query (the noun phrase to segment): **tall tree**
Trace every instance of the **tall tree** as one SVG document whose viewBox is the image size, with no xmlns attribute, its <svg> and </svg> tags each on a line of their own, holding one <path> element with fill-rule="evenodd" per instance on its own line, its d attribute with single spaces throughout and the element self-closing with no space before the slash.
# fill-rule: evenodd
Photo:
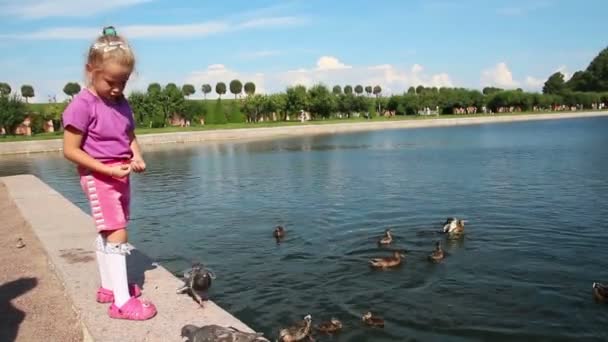
<svg viewBox="0 0 608 342">
<path fill-rule="evenodd" d="M 184 84 L 182 87 L 182 92 L 184 96 L 188 97 L 196 92 L 195 87 L 191 84 Z"/>
<path fill-rule="evenodd" d="M 310 111 L 312 115 L 321 117 L 328 118 L 333 111 L 337 108 L 335 100 L 335 96 L 332 96 L 328 89 L 323 85 L 319 84 L 314 86 L 308 91 L 310 99 Z"/>
<path fill-rule="evenodd" d="M 28 101 L 28 99 L 35 96 L 34 89 L 31 85 L 23 85 L 21 88 L 21 94 L 26 100 L 26 104 Z"/>
<path fill-rule="evenodd" d="M 362 86 L 360 85 L 356 85 L 356 88 L 355 86 L 354 90 L 357 95 L 361 95 L 362 94 L 364 90 Z"/>
<path fill-rule="evenodd" d="M 371 95 L 373 91 L 373 87 L 369 85 L 365 87 L 365 91 L 368 96 L 370 96 Z"/>
<path fill-rule="evenodd" d="M 72 98 L 73 98 L 73 96 L 79 93 L 81 89 L 80 85 L 78 83 L 74 82 L 69 82 L 64 86 L 63 91 L 64 93 Z"/>
<path fill-rule="evenodd" d="M 407 94 L 414 95 L 416 94 L 416 90 L 415 87 L 411 86 L 410 86 L 407 91 Z"/>
<path fill-rule="evenodd" d="M 236 80 L 232 80 L 229 85 L 230 91 L 235 97 L 235 99 L 237 99 L 237 95 L 241 94 L 243 86 L 240 80 L 234 79 Z"/>
<path fill-rule="evenodd" d="M 221 82 L 218 82 L 216 85 L 215 90 L 218 95 L 221 100 L 221 96 L 226 93 L 226 87 L 225 83 Z"/>
<path fill-rule="evenodd" d="M 351 94 L 353 93 L 353 89 L 352 86 L 348 85 L 347 84 L 344 88 L 344 94 Z"/>
<path fill-rule="evenodd" d="M 156 92 L 157 93 L 161 92 L 162 88 L 160 84 L 158 83 L 152 83 L 148 85 L 147 91 L 148 93 L 152 93 Z"/>
<path fill-rule="evenodd" d="M 335 85 L 332 90 L 332 92 L 334 95 L 338 95 L 342 93 L 342 89 L 339 85 Z"/>
<path fill-rule="evenodd" d="M 247 95 L 250 96 L 254 94 L 255 94 L 256 88 L 255 84 L 252 82 L 246 82 L 244 86 L 244 90 Z"/>
<path fill-rule="evenodd" d="M 381 115 L 381 110 L 382 106 L 381 105 L 382 101 L 380 101 L 380 98 L 382 90 L 380 86 L 379 85 L 375 85 L 373 89 L 373 93 L 376 97 L 376 100 L 378 104 L 378 115 Z"/>
<path fill-rule="evenodd" d="M 586 70 L 591 76 L 591 84 L 589 87 L 592 91 L 601 92 L 608 91 L 608 48 L 605 48 L 593 59 L 589 65 Z"/>
<path fill-rule="evenodd" d="M 206 99 L 206 95 L 212 92 L 212 88 L 210 84 L 203 84 L 201 88 L 202 91 L 204 96 L 204 99 Z"/>
<path fill-rule="evenodd" d="M 5 96 L 9 95 L 10 94 L 12 90 L 9 84 L 7 83 L 0 83 L 0 95 Z"/>
<path fill-rule="evenodd" d="M 545 83 L 543 87 L 543 94 L 562 94 L 565 89 L 565 83 L 564 76 L 561 72 L 557 72 L 552 74 Z"/>
</svg>

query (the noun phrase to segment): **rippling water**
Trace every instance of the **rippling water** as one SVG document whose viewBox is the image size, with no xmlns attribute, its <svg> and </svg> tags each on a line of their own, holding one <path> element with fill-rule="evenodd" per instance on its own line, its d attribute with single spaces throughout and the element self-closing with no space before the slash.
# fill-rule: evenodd
<svg viewBox="0 0 608 342">
<path fill-rule="evenodd" d="M 310 313 L 316 322 L 336 315 L 346 326 L 339 336 L 319 340 L 353 341 L 436 340 L 608 340 L 608 306 L 596 304 L 591 298 L 591 282 L 608 280 L 606 242 L 608 235 L 608 118 L 592 118 L 443 128 L 377 131 L 365 133 L 313 136 L 260 142 L 187 145 L 147 152 L 148 173 L 134 176 L 132 242 L 172 271 L 186 269 L 193 258 L 203 261 L 219 275 L 210 295 L 219 304 L 257 330 L 276 338 L 277 329 Z M 34 173 L 87 211 L 72 167 L 55 154 L 0 158 L 0 175 Z M 408 249 L 405 265 L 392 271 L 373 271 L 367 265 L 368 258 L 389 254 L 374 244 L 386 227 L 391 227 L 396 237 L 395 247 Z M 450 243 L 434 233 L 448 215 L 469 219 L 464 240 Z M 386 318 L 386 329 L 370 329 L 361 325 L 360 315 L 368 309 Z M 449 256 L 440 264 L 431 264 L 424 259 L 438 239 L 444 242 Z M 274 225 L 284 224 L 289 234 L 283 244 L 277 245 L 271 235 Z"/>
</svg>

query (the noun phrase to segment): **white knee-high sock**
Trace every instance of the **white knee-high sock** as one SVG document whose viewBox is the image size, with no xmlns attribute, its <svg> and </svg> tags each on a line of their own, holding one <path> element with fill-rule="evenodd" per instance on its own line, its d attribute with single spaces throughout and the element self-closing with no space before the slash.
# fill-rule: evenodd
<svg viewBox="0 0 608 342">
<path fill-rule="evenodd" d="M 106 243 L 105 239 L 99 234 L 96 239 L 96 243 L 97 247 L 96 250 L 96 254 L 101 283 L 101 287 L 102 287 L 108 290 L 112 290 L 111 275 L 110 277 L 109 268 L 106 259 L 105 245 Z"/>
<path fill-rule="evenodd" d="M 114 302 L 117 307 L 122 307 L 130 298 L 128 287 L 127 271 L 126 264 L 126 253 L 124 250 L 126 244 L 117 244 L 108 242 L 106 250 L 107 250 L 106 259 L 110 272 L 112 285 L 113 285 L 112 289 L 114 294 Z"/>
</svg>

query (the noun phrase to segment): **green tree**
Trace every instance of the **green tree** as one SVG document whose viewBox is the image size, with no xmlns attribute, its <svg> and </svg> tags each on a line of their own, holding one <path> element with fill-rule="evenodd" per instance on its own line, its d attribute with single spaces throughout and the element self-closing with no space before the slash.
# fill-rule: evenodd
<svg viewBox="0 0 608 342">
<path fill-rule="evenodd" d="M 356 85 L 354 89 L 354 90 L 357 95 L 361 95 L 362 94 L 364 90 L 362 86 L 360 85 Z"/>
<path fill-rule="evenodd" d="M 331 113 L 335 111 L 337 107 L 336 105 L 335 98 L 329 91 L 327 87 L 321 84 L 313 86 L 308 92 L 310 99 L 310 111 L 314 118 L 315 117 L 320 116 L 324 118 L 329 118 Z"/>
<path fill-rule="evenodd" d="M 608 91 L 608 48 L 605 48 L 593 59 L 589 65 L 586 70 L 590 75 L 591 83 L 588 89 L 592 91 L 600 92 L 604 92 Z"/>
<path fill-rule="evenodd" d="M 248 95 L 243 104 L 243 108 L 247 117 L 247 121 L 251 123 L 256 123 L 259 119 L 263 112 L 266 100 L 264 95 L 256 94 Z"/>
<path fill-rule="evenodd" d="M 236 80 L 232 80 L 229 85 L 230 91 L 235 97 L 235 99 L 237 99 L 237 95 L 241 94 L 243 86 L 240 80 L 234 79 Z"/>
<path fill-rule="evenodd" d="M 256 88 L 255 84 L 252 82 L 246 82 L 244 86 L 244 90 L 247 95 L 250 96 L 254 94 L 255 94 Z"/>
<path fill-rule="evenodd" d="M 545 83 L 542 90 L 544 94 L 559 94 L 563 93 L 566 88 L 565 85 L 564 75 L 560 72 L 555 72 L 557 73 L 552 74 Z"/>
<path fill-rule="evenodd" d="M 288 87 L 286 91 L 286 107 L 288 112 L 292 114 L 297 113 L 299 114 L 301 110 L 307 111 L 309 108 L 309 96 L 305 86 L 301 85 L 297 85 L 293 87 Z"/>
<path fill-rule="evenodd" d="M 415 87 L 411 86 L 410 86 L 407 91 L 407 94 L 414 95 L 416 94 L 416 90 Z"/>
<path fill-rule="evenodd" d="M 373 87 L 369 85 L 365 87 L 365 91 L 367 95 L 367 96 L 371 96 L 371 95 L 373 92 Z"/>
<path fill-rule="evenodd" d="M 381 111 L 382 106 L 382 102 L 380 97 L 381 95 L 382 90 L 380 86 L 379 85 L 375 85 L 373 89 L 373 93 L 376 97 L 376 101 L 378 106 L 378 113 L 382 113 L 382 109 Z"/>
<path fill-rule="evenodd" d="M 168 83 L 165 87 L 165 89 L 163 90 L 172 91 L 176 90 L 180 91 L 179 89 L 175 83 Z"/>
<path fill-rule="evenodd" d="M 160 93 L 162 90 L 162 88 L 160 84 L 158 83 L 150 83 L 147 89 L 148 94 L 149 93 L 155 92 Z"/>
<path fill-rule="evenodd" d="M 184 84 L 182 87 L 182 92 L 184 96 L 189 97 L 189 96 L 194 94 L 196 90 L 195 91 L 195 87 L 191 84 Z"/>
<path fill-rule="evenodd" d="M 218 95 L 219 95 L 219 99 L 221 99 L 221 96 L 226 93 L 226 87 L 225 83 L 221 82 L 218 82 L 216 85 L 215 90 Z"/>
<path fill-rule="evenodd" d="M 201 88 L 202 91 L 204 96 L 204 99 L 206 99 L 206 95 L 212 92 L 212 88 L 210 84 L 203 84 Z"/>
<path fill-rule="evenodd" d="M 10 94 L 12 90 L 9 84 L 7 83 L 2 83 L 4 82 L 0 83 L 0 96 L 6 96 Z"/>
<path fill-rule="evenodd" d="M 344 94 L 351 94 L 353 93 L 353 89 L 352 86 L 348 85 L 347 84 L 344 88 Z"/>
<path fill-rule="evenodd" d="M 63 91 L 64 93 L 72 98 L 73 98 L 73 96 L 79 93 L 81 89 L 80 85 L 78 83 L 74 82 L 69 82 L 64 86 Z"/>
<path fill-rule="evenodd" d="M 335 95 L 338 95 L 342 93 L 342 89 L 339 85 L 335 85 L 332 89 L 332 93 Z"/>
<path fill-rule="evenodd" d="M 592 74 L 586 71 L 576 71 L 570 79 L 570 80 L 566 82 L 566 88 L 571 91 L 592 91 L 594 87 L 594 82 Z"/>
<path fill-rule="evenodd" d="M 482 91 L 483 94 L 486 95 L 490 95 L 499 92 L 503 91 L 505 90 L 500 88 L 494 87 L 484 87 Z"/>
<path fill-rule="evenodd" d="M 34 89 L 31 85 L 23 85 L 21 88 L 21 94 L 26 100 L 26 104 L 28 101 L 28 99 L 35 96 Z"/>
<path fill-rule="evenodd" d="M 0 127 L 4 127 L 7 133 L 12 135 L 17 127 L 22 123 L 26 116 L 27 109 L 25 105 L 15 93 L 13 96 L 9 96 L 7 95 L 0 96 Z"/>
</svg>

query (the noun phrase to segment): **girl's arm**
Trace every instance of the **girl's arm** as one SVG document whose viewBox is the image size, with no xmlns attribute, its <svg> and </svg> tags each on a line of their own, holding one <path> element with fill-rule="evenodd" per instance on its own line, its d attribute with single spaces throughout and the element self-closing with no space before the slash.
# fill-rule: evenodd
<svg viewBox="0 0 608 342">
<path fill-rule="evenodd" d="M 69 126 L 64 129 L 63 150 L 65 158 L 79 165 L 96 172 L 104 174 L 109 176 L 113 176 L 113 168 L 103 164 L 90 156 L 80 148 L 82 140 L 82 133 L 70 126 Z"/>
<path fill-rule="evenodd" d="M 131 162 L 131 166 L 134 171 L 139 173 L 146 171 L 146 165 L 142 155 L 141 150 L 136 137 L 134 131 L 129 132 L 130 142 L 130 146 L 133 153 L 133 157 Z"/>
<path fill-rule="evenodd" d="M 137 138 L 135 135 L 134 131 L 129 132 L 130 142 L 130 147 L 133 153 L 133 159 L 136 160 L 142 160 L 143 162 L 143 158 L 140 147 L 138 143 Z"/>
</svg>

